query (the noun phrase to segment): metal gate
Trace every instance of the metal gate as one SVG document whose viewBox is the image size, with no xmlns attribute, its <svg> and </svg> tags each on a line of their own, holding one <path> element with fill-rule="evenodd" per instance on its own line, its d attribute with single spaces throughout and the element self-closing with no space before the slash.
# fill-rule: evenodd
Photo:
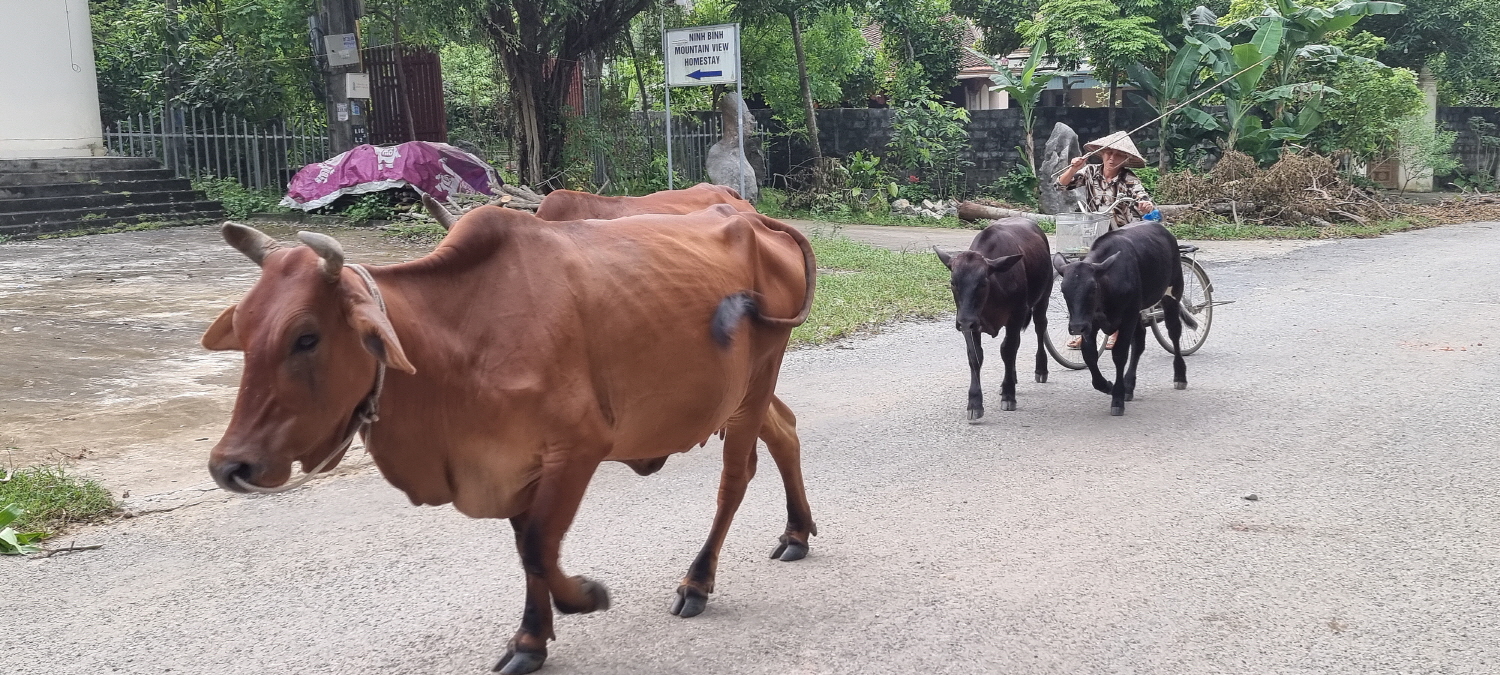
<svg viewBox="0 0 1500 675">
<path fill-rule="evenodd" d="M 370 77 L 371 91 L 370 131 L 369 142 L 376 145 L 396 144 L 411 140 L 446 143 L 448 139 L 440 58 L 437 53 L 425 47 L 388 45 L 363 50 L 364 65 Z M 407 125 L 406 104 L 402 99 L 403 83 L 410 108 L 412 123 Z M 398 72 L 397 48 L 401 50 L 399 56 L 404 68 Z"/>
</svg>

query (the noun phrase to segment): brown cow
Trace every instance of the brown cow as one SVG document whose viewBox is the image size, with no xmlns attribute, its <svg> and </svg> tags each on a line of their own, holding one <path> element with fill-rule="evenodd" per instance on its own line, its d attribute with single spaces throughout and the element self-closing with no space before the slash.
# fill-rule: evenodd
<svg viewBox="0 0 1500 675">
<path fill-rule="evenodd" d="M 605 197 L 590 193 L 560 190 L 548 194 L 537 214 L 540 219 L 551 220 L 564 212 L 574 219 L 609 220 L 622 217 L 653 214 L 683 214 L 693 207 L 716 208 L 727 216 L 737 211 L 755 212 L 750 202 L 739 199 L 736 190 L 708 183 L 700 183 L 691 189 L 663 191 L 640 197 Z M 781 443 L 799 443 L 795 431 L 795 416 L 789 407 L 773 394 L 764 429 L 761 435 L 783 479 L 788 511 L 788 532 L 771 554 L 772 558 L 787 561 L 801 560 L 809 553 L 808 540 L 802 533 L 817 534 L 806 495 L 800 463 L 800 446 L 782 448 Z M 668 458 L 664 456 L 652 460 L 624 462 L 640 475 L 649 475 L 661 469 Z M 436 202 L 424 197 L 426 208 L 447 228 L 456 220 Z M 714 201 L 725 197 L 725 202 Z"/>
<path fill-rule="evenodd" d="M 719 505 L 707 540 L 680 584 L 673 613 L 689 617 L 702 611 L 713 588 L 718 553 L 755 467 L 756 436 L 784 434 L 772 452 L 798 452 L 794 428 L 768 421 L 767 412 L 790 331 L 807 318 L 817 270 L 808 241 L 795 230 L 764 216 L 712 210 L 689 216 L 643 216 L 598 223 L 549 223 L 513 210 L 483 207 L 465 215 L 431 254 L 415 261 L 383 267 L 346 266 L 336 240 L 303 232 L 304 247 L 284 248 L 253 228 L 226 223 L 225 239 L 263 267 L 261 277 L 239 304 L 224 311 L 202 338 L 205 348 L 243 350 L 245 367 L 230 426 L 211 454 L 209 468 L 218 485 L 230 490 L 264 489 L 287 482 L 294 461 L 320 470 L 340 458 L 356 431 L 364 430 L 366 447 L 384 476 L 418 505 L 452 504 L 467 516 L 511 519 L 528 586 L 522 623 L 495 669 L 505 673 L 528 673 L 542 666 L 553 633 L 551 603 L 564 614 L 608 608 L 608 593 L 601 584 L 562 572 L 559 549 L 593 473 L 603 460 L 642 461 L 689 449 L 721 431 L 725 437 Z M 805 543 L 811 522 L 783 536 Z"/>
<path fill-rule="evenodd" d="M 753 205 L 741 198 L 737 191 L 727 187 L 706 183 L 702 183 L 686 189 L 662 191 L 639 197 L 605 196 L 568 190 L 555 190 L 544 198 L 536 213 L 537 217 L 544 220 L 561 222 L 588 219 L 611 219 L 644 214 L 672 214 L 683 215 L 697 212 L 718 204 L 728 204 L 738 212 L 755 213 Z"/>
</svg>

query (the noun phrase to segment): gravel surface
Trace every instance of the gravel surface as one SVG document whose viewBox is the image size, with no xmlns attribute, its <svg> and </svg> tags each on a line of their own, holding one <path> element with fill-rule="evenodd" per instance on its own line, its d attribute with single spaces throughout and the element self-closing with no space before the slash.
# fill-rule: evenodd
<svg viewBox="0 0 1500 675">
<path fill-rule="evenodd" d="M 715 446 L 673 458 L 658 475 L 642 479 L 618 464 L 600 470 L 564 549 L 564 569 L 608 584 L 615 604 L 606 613 L 559 617 L 546 673 L 1350 673 L 1500 673 L 1500 544 L 1496 393 L 1500 225 L 1478 224 L 1254 254 L 1208 265 L 1221 306 L 1206 347 L 1188 360 L 1189 389 L 1172 390 L 1169 357 L 1152 343 L 1142 359 L 1136 399 L 1118 419 L 1082 373 L 1055 369 L 1047 385 L 1021 378 L 1018 412 L 1000 412 L 998 344 L 985 367 L 988 416 L 978 426 L 963 423 L 968 373 L 961 340 L 947 321 L 899 326 L 875 336 L 789 354 L 778 391 L 799 415 L 809 494 L 820 531 L 806 560 L 788 564 L 766 559 L 785 520 L 779 480 L 765 461 L 725 545 L 716 592 L 703 616 L 685 621 L 667 614 L 675 586 L 708 531 L 719 467 Z M 450 508 L 413 508 L 369 468 L 357 465 L 285 495 L 245 497 L 194 488 L 160 501 L 180 508 L 79 531 L 69 537 L 104 549 L 43 559 L 0 560 L 0 585 L 12 600 L 0 617 L 4 673 L 486 673 L 520 620 L 523 586 L 508 524 L 465 519 Z M 200 424 L 223 426 L 221 412 Z"/>
</svg>

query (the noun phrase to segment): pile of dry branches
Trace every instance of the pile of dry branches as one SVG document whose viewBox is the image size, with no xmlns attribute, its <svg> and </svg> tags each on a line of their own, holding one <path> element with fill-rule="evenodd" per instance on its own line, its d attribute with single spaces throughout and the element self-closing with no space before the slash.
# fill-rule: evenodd
<svg viewBox="0 0 1500 675">
<path fill-rule="evenodd" d="M 444 206 L 455 216 L 459 216 L 480 206 L 491 205 L 528 211 L 534 213 L 538 208 L 543 198 L 526 186 L 500 185 L 498 195 L 492 196 L 476 193 L 453 194 Z M 399 220 L 422 224 L 433 224 L 437 223 L 419 203 L 415 203 L 407 212 L 398 216 Z"/>
<path fill-rule="evenodd" d="M 1450 224 L 1474 222 L 1500 221 L 1500 195 L 1490 194 L 1468 194 L 1432 203 L 1404 205 L 1402 209 L 1405 215 L 1430 219 L 1439 224 Z"/>
<path fill-rule="evenodd" d="M 1262 170 L 1250 156 L 1237 152 L 1229 152 L 1207 173 L 1182 172 L 1165 175 L 1160 180 L 1157 197 L 1159 202 L 1189 204 L 1199 212 L 1267 225 L 1310 225 L 1327 226 L 1339 221 L 1361 223 L 1397 217 L 1400 213 L 1371 193 L 1344 181 L 1329 158 L 1310 154 L 1287 154 L 1270 167 Z"/>
</svg>

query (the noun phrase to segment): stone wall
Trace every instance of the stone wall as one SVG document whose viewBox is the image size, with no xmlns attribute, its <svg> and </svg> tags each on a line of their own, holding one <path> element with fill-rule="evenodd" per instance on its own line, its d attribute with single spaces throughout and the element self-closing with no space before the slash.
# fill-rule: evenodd
<svg viewBox="0 0 1500 675">
<path fill-rule="evenodd" d="M 1492 123 L 1500 124 L 1500 108 L 1482 107 L 1440 107 L 1437 111 L 1437 122 L 1441 128 L 1458 132 L 1458 136 L 1453 150 L 1468 171 L 1474 171 L 1480 168 L 1480 148 L 1478 136 L 1469 130 L 1469 121 L 1471 117 L 1481 117 Z"/>
<path fill-rule="evenodd" d="M 975 187 L 988 184 L 1024 162 L 1018 149 L 1024 147 L 1024 131 L 1021 110 L 1012 109 L 970 111 L 970 148 L 966 158 L 974 164 L 967 172 L 968 185 Z M 843 157 L 858 151 L 882 155 L 890 138 L 891 119 L 895 111 L 889 107 L 817 110 L 821 145 L 825 155 Z M 1108 110 L 1103 108 L 1037 107 L 1035 147 L 1039 155 L 1055 122 L 1063 122 L 1074 128 L 1084 142 L 1108 135 Z M 781 186 L 781 178 L 811 157 L 804 142 L 779 135 L 766 151 L 771 169 L 770 184 Z M 1129 130 L 1152 116 L 1144 109 L 1129 107 L 1116 110 L 1118 128 Z M 757 120 L 769 130 L 783 132 L 785 127 L 772 119 L 769 110 L 756 110 Z M 1146 145 L 1156 137 L 1154 125 L 1132 136 L 1139 146 Z"/>
</svg>

